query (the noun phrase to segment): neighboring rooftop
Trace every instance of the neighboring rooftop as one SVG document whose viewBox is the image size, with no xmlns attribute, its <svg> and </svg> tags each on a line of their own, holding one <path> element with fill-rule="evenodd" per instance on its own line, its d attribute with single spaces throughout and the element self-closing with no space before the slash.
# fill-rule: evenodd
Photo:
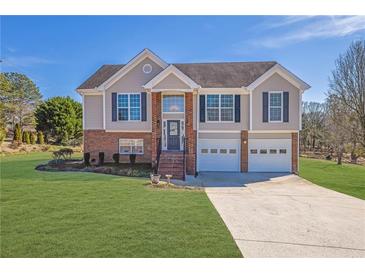
<svg viewBox="0 0 365 274">
<path fill-rule="evenodd" d="M 271 68 L 278 63 L 271 61 L 269 62 L 233 62 L 211 63 L 195 63 L 173 64 L 175 66 L 199 85 L 204 88 L 238 88 L 249 85 Z M 81 85 L 77 89 L 92 89 L 99 86 L 103 83 L 124 66 L 125 65 L 104 65 L 100 68 Z"/>
</svg>

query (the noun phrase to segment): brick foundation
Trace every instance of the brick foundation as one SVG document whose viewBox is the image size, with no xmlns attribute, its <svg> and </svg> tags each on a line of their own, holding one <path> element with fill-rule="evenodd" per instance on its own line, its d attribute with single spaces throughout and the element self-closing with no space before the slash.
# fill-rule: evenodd
<svg viewBox="0 0 365 274">
<path fill-rule="evenodd" d="M 241 172 L 248 172 L 248 132 L 247 130 L 243 130 L 242 132 L 241 130 Z"/>
<path fill-rule="evenodd" d="M 291 135 L 292 145 L 291 143 L 292 159 L 292 173 L 297 174 L 298 174 L 298 133 L 292 133 Z"/>
<path fill-rule="evenodd" d="M 191 93 L 185 93 L 185 135 L 187 142 L 186 146 L 187 150 L 186 153 L 186 173 L 189 175 L 195 175 L 196 171 L 196 135 L 196 131 L 194 131 L 193 126 L 193 94 Z"/>
<path fill-rule="evenodd" d="M 119 138 L 144 139 L 144 155 L 136 155 L 136 162 L 151 163 L 151 133 L 143 132 L 106 132 L 103 130 L 84 130 L 84 152 L 90 152 L 91 155 L 91 159 L 98 161 L 98 156 L 99 152 L 105 152 L 105 162 L 113 162 L 112 155 L 119 152 Z M 120 155 L 120 162 L 129 162 L 129 155 Z"/>
</svg>

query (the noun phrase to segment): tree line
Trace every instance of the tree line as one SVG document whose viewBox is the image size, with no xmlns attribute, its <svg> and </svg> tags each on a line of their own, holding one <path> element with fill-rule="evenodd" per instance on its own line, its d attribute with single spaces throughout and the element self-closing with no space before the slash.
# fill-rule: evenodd
<svg viewBox="0 0 365 274">
<path fill-rule="evenodd" d="M 347 51 L 339 56 L 335 63 L 335 67 L 329 79 L 329 88 L 325 102 L 321 103 L 313 102 L 303 102 L 302 129 L 300 135 L 301 151 L 321 151 L 327 154 L 326 158 L 337 157 L 338 164 L 342 163 L 344 153 L 350 153 L 350 158 L 352 163 L 356 163 L 360 156 L 365 157 L 365 51 L 365 41 L 358 41 L 351 44 Z"/>
<path fill-rule="evenodd" d="M 31 79 L 23 74 L 12 72 L 0 73 L 0 144 L 7 138 L 11 138 L 14 143 L 39 144 L 46 143 L 62 145 L 77 145 L 81 143 L 82 139 L 82 107 L 80 103 L 69 97 L 63 97 L 59 96 L 50 98 L 46 100 L 42 100 L 42 95 L 39 89 Z"/>
</svg>

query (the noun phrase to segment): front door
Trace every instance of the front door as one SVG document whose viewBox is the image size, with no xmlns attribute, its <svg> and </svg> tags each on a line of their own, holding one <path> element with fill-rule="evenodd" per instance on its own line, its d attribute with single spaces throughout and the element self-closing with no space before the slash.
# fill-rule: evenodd
<svg viewBox="0 0 365 274">
<path fill-rule="evenodd" d="M 180 150 L 180 121 L 178 120 L 168 120 L 167 123 L 167 149 L 170 150 Z"/>
</svg>

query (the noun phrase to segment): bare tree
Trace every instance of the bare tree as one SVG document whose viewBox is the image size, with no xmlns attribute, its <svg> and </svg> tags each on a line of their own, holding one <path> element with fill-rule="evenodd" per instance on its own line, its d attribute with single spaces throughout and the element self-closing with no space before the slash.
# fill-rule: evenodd
<svg viewBox="0 0 365 274">
<path fill-rule="evenodd" d="M 324 104 L 319 103 L 315 102 L 303 102 L 302 126 L 303 130 L 301 132 L 301 142 L 305 149 L 308 147 L 314 150 L 316 146 L 320 146 L 324 143 L 324 139 L 325 119 L 326 117 L 324 109 L 325 108 Z"/>
<path fill-rule="evenodd" d="M 343 109 L 337 118 L 338 120 L 342 120 L 346 117 L 352 117 L 353 133 L 355 135 L 352 139 L 359 143 L 365 149 L 365 78 L 365 41 L 358 41 L 351 44 L 351 45 L 345 54 L 339 56 L 335 64 L 335 69 L 332 73 L 332 77 L 330 79 L 330 88 L 328 95 L 334 100 L 339 103 Z"/>
<path fill-rule="evenodd" d="M 331 147 L 331 149 L 335 150 L 337 157 L 337 164 L 342 164 L 342 160 L 344 151 L 345 144 L 348 139 L 348 128 L 346 116 L 346 109 L 339 99 L 335 96 L 328 96 L 326 103 L 326 110 L 327 118 L 325 123 L 326 129 L 326 138 Z"/>
</svg>

